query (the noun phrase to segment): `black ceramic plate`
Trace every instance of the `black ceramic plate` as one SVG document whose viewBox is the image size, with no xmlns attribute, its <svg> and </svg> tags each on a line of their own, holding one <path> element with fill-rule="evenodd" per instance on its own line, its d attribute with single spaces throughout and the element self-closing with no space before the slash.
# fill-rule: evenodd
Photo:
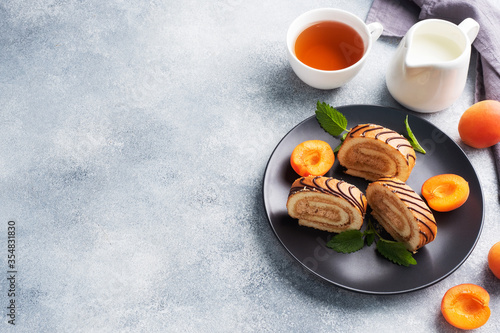
<svg viewBox="0 0 500 333">
<path fill-rule="evenodd" d="M 264 177 L 263 194 L 266 212 L 271 226 L 279 240 L 292 256 L 314 274 L 338 286 L 354 291 L 373 294 L 394 294 L 414 291 L 431 285 L 445 278 L 457 269 L 465 261 L 472 251 L 481 233 L 483 222 L 483 197 L 478 178 L 469 160 L 459 146 L 445 134 L 429 122 L 409 113 L 409 123 L 413 132 L 423 147 L 428 151 L 426 155 L 418 153 L 416 164 L 407 183 L 419 194 L 423 182 L 432 176 L 445 173 L 459 174 L 469 182 L 470 194 L 466 203 L 456 210 L 445 213 L 434 212 L 438 225 L 438 232 L 435 240 L 418 251 L 414 256 L 417 261 L 417 265 L 406 267 L 394 264 L 379 255 L 373 245 L 351 254 L 341 254 L 327 248 L 326 244 L 333 234 L 298 225 L 296 220 L 289 217 L 286 208 L 286 203 L 290 187 L 294 180 L 299 177 L 292 169 L 289 161 L 290 155 L 296 145 L 306 140 L 317 139 L 327 141 L 333 149 L 340 143 L 339 139 L 328 134 L 319 125 L 314 115 L 306 119 L 290 131 L 279 143 L 270 157 Z M 361 123 L 375 123 L 394 130 L 402 134 L 406 133 L 404 122 L 407 113 L 392 108 L 364 105 L 354 105 L 336 108 L 346 116 L 349 128 Z M 368 182 L 360 178 L 350 176 L 344 173 L 337 160 L 327 175 L 344 180 L 356 186 L 365 193 Z"/>
</svg>

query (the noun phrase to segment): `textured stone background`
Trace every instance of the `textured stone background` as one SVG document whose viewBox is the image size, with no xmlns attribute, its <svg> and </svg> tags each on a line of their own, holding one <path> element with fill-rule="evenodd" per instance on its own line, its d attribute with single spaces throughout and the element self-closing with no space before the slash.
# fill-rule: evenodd
<svg viewBox="0 0 500 333">
<path fill-rule="evenodd" d="M 317 99 L 334 105 L 369 104 L 400 107 L 387 92 L 383 75 L 399 40 L 381 37 L 360 74 L 343 88 L 323 92 L 304 85 L 291 70 L 286 60 L 285 37 L 288 24 L 301 13 L 319 7 L 339 7 L 365 19 L 371 0 L 289 1 L 195 1 L 5 0 L 0 5 L 0 219 L 1 264 L 6 272 L 6 230 L 9 219 L 17 222 L 17 329 L 7 324 L 6 280 L 0 284 L 1 331 L 40 332 L 367 332 L 396 331 L 404 327 L 406 332 L 455 332 L 441 317 L 439 307 L 443 293 L 454 285 L 467 282 L 483 285 L 491 294 L 492 318 L 479 332 L 500 331 L 500 284 L 487 269 L 486 258 L 490 246 L 500 240 L 498 186 L 490 150 L 473 150 L 461 144 L 456 127 L 461 114 L 473 101 L 473 67 L 464 94 L 452 107 L 439 113 L 423 116 L 448 134 L 466 151 L 479 175 L 485 197 L 485 226 L 477 246 L 465 264 L 445 280 L 424 290 L 396 296 L 363 295 L 337 288 L 307 273 L 282 247 L 268 225 L 261 196 L 263 175 L 269 156 L 281 138 L 298 123 L 313 114 Z"/>
</svg>

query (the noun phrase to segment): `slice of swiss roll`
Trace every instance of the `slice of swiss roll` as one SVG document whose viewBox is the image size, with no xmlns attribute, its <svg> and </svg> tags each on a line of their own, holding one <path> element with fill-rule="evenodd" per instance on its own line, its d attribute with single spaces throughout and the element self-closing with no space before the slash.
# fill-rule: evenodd
<svg viewBox="0 0 500 333">
<path fill-rule="evenodd" d="M 394 131 L 379 125 L 371 124 L 360 124 L 351 129 L 348 133 L 338 153 L 338 157 L 339 163 L 347 169 L 345 172 L 351 175 L 364 178 L 370 181 L 374 181 L 382 177 L 396 177 L 404 181 L 408 179 L 415 164 L 416 158 L 415 152 L 411 145 L 405 137 Z"/>
<path fill-rule="evenodd" d="M 396 178 L 382 178 L 368 185 L 366 192 L 368 203 L 372 210 L 371 214 L 390 235 L 397 241 L 404 243 L 409 251 L 413 252 L 427 244 L 435 239 L 437 231 L 437 225 L 434 217 L 430 209 L 418 194 L 409 186 L 402 181 Z"/>
<path fill-rule="evenodd" d="M 287 205 L 288 214 L 293 218 L 297 218 L 300 225 L 311 227 L 330 232 L 338 233 L 347 230 L 359 230 L 362 226 L 367 207 L 367 201 L 365 195 L 356 187 L 346 182 L 329 177 L 319 176 L 309 176 L 297 179 L 292 185 L 289 194 Z"/>
</svg>

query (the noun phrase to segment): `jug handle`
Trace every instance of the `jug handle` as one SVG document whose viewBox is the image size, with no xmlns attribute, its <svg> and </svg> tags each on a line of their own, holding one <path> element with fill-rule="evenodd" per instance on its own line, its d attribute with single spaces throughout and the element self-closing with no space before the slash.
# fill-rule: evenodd
<svg viewBox="0 0 500 333">
<path fill-rule="evenodd" d="M 474 19 L 470 18 L 467 18 L 461 22 L 458 26 L 468 37 L 470 41 L 471 45 L 472 44 L 476 37 L 479 31 L 479 25 Z"/>
<path fill-rule="evenodd" d="M 375 41 L 380 37 L 383 31 L 383 27 L 381 23 L 377 22 L 373 22 L 369 24 L 368 23 L 367 27 L 371 36 L 372 40 Z"/>
</svg>

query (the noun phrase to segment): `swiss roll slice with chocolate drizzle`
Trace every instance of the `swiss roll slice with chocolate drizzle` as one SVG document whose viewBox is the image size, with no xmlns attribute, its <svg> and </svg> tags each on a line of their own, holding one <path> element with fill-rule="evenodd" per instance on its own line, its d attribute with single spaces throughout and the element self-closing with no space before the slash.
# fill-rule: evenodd
<svg viewBox="0 0 500 333">
<path fill-rule="evenodd" d="M 414 150 L 408 140 L 400 134 L 392 130 L 376 124 L 360 124 L 350 130 L 341 146 L 337 156 L 340 164 L 347 169 L 345 172 L 351 175 L 364 178 L 370 181 L 374 181 L 382 177 L 396 177 L 405 182 L 409 177 L 416 161 L 416 155 Z"/>
<path fill-rule="evenodd" d="M 311 227 L 330 232 L 338 233 L 347 230 L 359 230 L 362 226 L 367 207 L 367 201 L 365 195 L 355 186 L 343 181 L 334 178 L 322 176 L 309 176 L 297 179 L 292 185 L 289 194 L 287 205 L 288 214 L 293 218 L 297 218 L 300 225 Z"/>
<path fill-rule="evenodd" d="M 388 233 L 397 241 L 404 243 L 409 250 L 414 252 L 435 239 L 437 232 L 437 225 L 431 210 L 419 195 L 409 186 L 404 182 L 396 178 L 382 178 L 369 184 L 366 191 L 366 195 L 368 203 L 372 210 L 371 214 Z"/>
</svg>

